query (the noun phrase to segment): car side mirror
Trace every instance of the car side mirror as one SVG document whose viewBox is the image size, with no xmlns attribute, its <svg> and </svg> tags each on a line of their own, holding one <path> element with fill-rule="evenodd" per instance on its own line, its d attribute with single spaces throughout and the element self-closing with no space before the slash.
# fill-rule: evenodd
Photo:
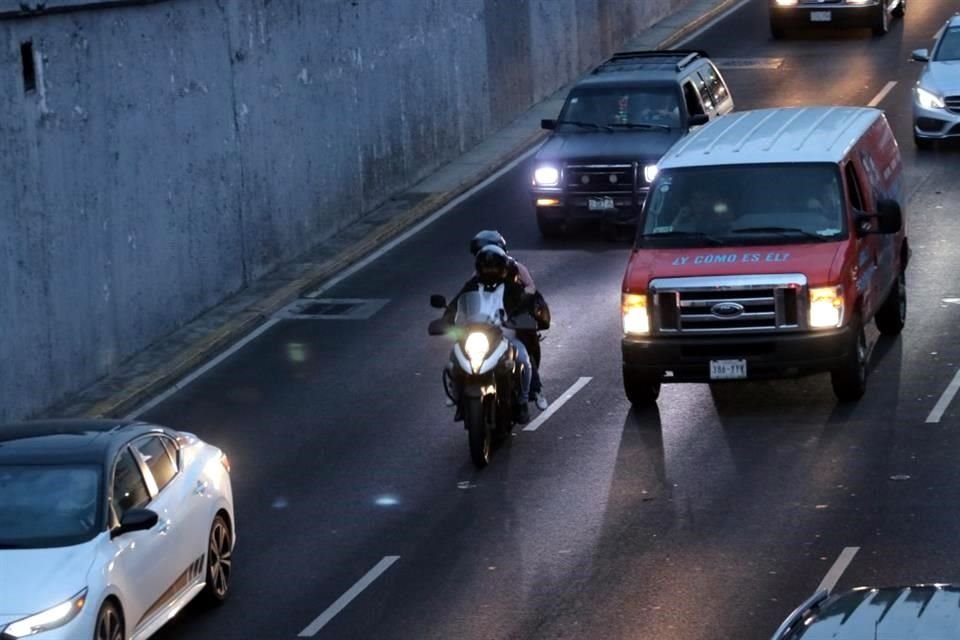
<svg viewBox="0 0 960 640">
<path fill-rule="evenodd" d="M 698 114 L 690 116 L 689 121 L 689 126 L 692 127 L 706 125 L 709 121 L 709 117 L 705 114 Z"/>
<path fill-rule="evenodd" d="M 437 294 L 435 294 L 430 296 L 430 303 L 431 307 L 439 309 L 445 309 L 447 305 L 446 300 L 444 296 Z"/>
<path fill-rule="evenodd" d="M 144 509 L 131 509 L 126 512 L 121 520 L 120 525 L 111 531 L 111 539 L 135 531 L 148 530 L 155 526 L 159 520 L 158 514 L 152 510 Z"/>
<path fill-rule="evenodd" d="M 912 52 L 911 56 L 911 60 L 918 62 L 929 62 L 929 50 L 925 49 L 917 49 Z"/>
<path fill-rule="evenodd" d="M 545 130 L 555 130 L 557 125 L 557 119 L 541 119 L 541 128 Z"/>
</svg>

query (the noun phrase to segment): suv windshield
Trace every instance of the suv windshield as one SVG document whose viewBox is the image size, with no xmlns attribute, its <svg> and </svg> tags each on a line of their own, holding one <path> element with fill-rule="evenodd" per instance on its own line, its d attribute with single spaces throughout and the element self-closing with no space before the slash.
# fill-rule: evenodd
<svg viewBox="0 0 960 640">
<path fill-rule="evenodd" d="M 706 246 L 710 244 L 755 244 L 759 242 L 819 242 L 839 239 L 847 232 L 837 169 L 830 164 L 792 164 L 788 165 L 743 165 L 702 167 L 665 170 L 657 178 L 645 205 L 637 243 L 666 242 L 688 246 Z"/>
<path fill-rule="evenodd" d="M 95 466 L 14 466 L 0 465 L 0 549 L 66 546 L 82 543 L 94 537 L 98 531 L 100 507 L 100 472 Z"/>
<path fill-rule="evenodd" d="M 667 86 L 659 88 L 584 88 L 576 90 L 571 94 L 560 115 L 560 127 L 566 130 L 577 130 L 583 127 L 564 123 L 585 123 L 602 128 L 609 127 L 639 128 L 654 127 L 680 128 L 681 124 L 679 94 Z"/>
<path fill-rule="evenodd" d="M 960 28 L 955 27 L 945 30 L 945 31 L 937 47 L 936 53 L 933 59 L 936 61 L 951 61 L 960 60 Z"/>
</svg>

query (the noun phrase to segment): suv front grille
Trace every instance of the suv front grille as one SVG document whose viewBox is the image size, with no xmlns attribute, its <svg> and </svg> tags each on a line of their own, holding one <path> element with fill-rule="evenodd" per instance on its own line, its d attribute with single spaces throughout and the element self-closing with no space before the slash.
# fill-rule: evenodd
<svg viewBox="0 0 960 640">
<path fill-rule="evenodd" d="M 565 184 L 568 192 L 572 194 L 618 194 L 629 193 L 633 192 L 636 173 L 636 166 L 632 164 L 598 165 L 567 165 L 565 173 Z"/>
<path fill-rule="evenodd" d="M 674 278 L 654 280 L 651 285 L 654 327 L 657 332 L 691 334 L 796 330 L 802 328 L 806 305 L 802 303 L 807 279 L 800 273 L 785 276 L 775 275 Z"/>
<path fill-rule="evenodd" d="M 953 113 L 960 113 L 960 96 L 949 96 L 944 98 L 944 102 L 947 110 Z"/>
</svg>

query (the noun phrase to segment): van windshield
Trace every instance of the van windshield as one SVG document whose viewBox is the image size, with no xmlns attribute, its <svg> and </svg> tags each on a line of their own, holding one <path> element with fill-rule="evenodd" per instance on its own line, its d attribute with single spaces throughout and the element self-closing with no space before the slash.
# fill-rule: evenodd
<svg viewBox="0 0 960 640">
<path fill-rule="evenodd" d="M 821 242 L 841 239 L 847 233 L 839 171 L 831 164 L 777 164 L 716 166 L 664 170 L 657 178 L 646 201 L 638 236 L 638 244 L 670 242 L 674 246 L 678 243 L 684 246 L 703 246 L 707 244 L 724 244 L 741 245 L 777 242 Z"/>
</svg>

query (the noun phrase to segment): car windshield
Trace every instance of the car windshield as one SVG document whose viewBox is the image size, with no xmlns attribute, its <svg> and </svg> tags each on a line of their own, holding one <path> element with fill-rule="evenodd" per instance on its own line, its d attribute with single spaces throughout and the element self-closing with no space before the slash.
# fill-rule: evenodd
<svg viewBox="0 0 960 640">
<path fill-rule="evenodd" d="M 835 167 L 827 164 L 792 164 L 788 165 L 739 165 L 663 170 L 653 185 L 645 206 L 637 243 L 666 242 L 688 246 L 704 246 L 720 244 L 749 244 L 779 242 L 820 242 L 839 239 L 846 233 L 839 176 Z"/>
<path fill-rule="evenodd" d="M 592 126 L 599 127 L 647 128 L 651 126 L 655 128 L 667 127 L 672 128 L 680 127 L 680 104 L 677 93 L 668 87 L 661 88 L 638 88 L 628 89 L 594 88 L 582 89 L 572 92 L 560 115 L 561 127 L 568 130 Z"/>
<path fill-rule="evenodd" d="M 56 466 L 40 465 L 20 466 L 0 465 L 0 549 L 66 546 L 83 542 L 92 538 L 98 530 L 100 506 L 100 474 L 98 468 L 87 466 Z"/>
<path fill-rule="evenodd" d="M 946 29 L 937 47 L 936 53 L 934 57 L 935 61 L 951 61 L 960 60 L 960 27 Z"/>
</svg>

